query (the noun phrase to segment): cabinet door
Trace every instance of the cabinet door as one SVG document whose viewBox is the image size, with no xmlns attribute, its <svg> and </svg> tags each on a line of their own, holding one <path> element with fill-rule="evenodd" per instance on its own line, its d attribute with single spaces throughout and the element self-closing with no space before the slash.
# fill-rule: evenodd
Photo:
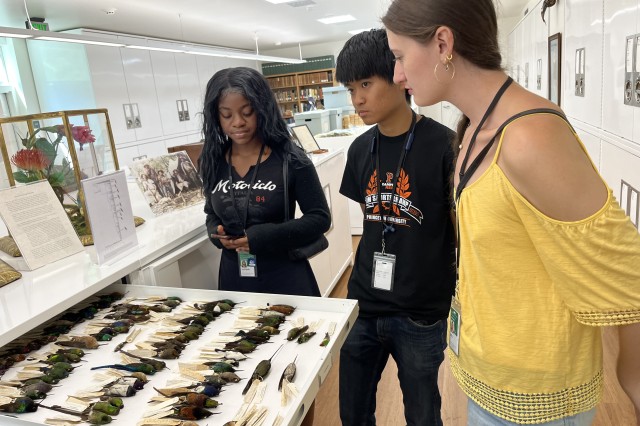
<svg viewBox="0 0 640 426">
<path fill-rule="evenodd" d="M 199 99 L 202 106 L 206 92 L 206 88 L 209 81 L 216 71 L 214 63 L 214 58 L 206 56 L 196 56 L 196 64 L 198 76 L 198 80 L 200 89 L 200 95 Z"/>
<path fill-rule="evenodd" d="M 115 145 L 136 141 L 135 130 L 127 128 L 124 110 L 124 104 L 130 103 L 124 71 L 120 48 L 107 46 L 87 45 L 85 48 L 91 74 L 92 86 L 96 101 L 96 108 L 106 108 L 108 111 L 113 133 Z"/>
<path fill-rule="evenodd" d="M 607 141 L 602 140 L 601 174 L 608 184 L 612 189 L 614 195 L 623 209 L 631 219 L 635 226 L 639 227 L 640 211 L 639 213 L 640 203 L 638 196 L 640 189 L 640 176 L 637 172 L 640 168 L 640 154 L 636 151 L 624 149 Z"/>
<path fill-rule="evenodd" d="M 576 128 L 576 132 L 580 138 L 586 149 L 592 161 L 598 170 L 600 170 L 601 142 L 599 137 L 590 133 L 579 128 Z"/>
<path fill-rule="evenodd" d="M 352 259 L 352 249 L 349 208 L 346 197 L 342 196 L 339 192 L 345 162 L 344 151 L 329 160 L 323 165 L 324 169 L 323 172 L 324 178 L 321 182 L 329 205 L 332 217 L 332 225 L 326 236 L 329 242 L 329 253 L 331 261 L 332 280 L 329 288 L 320 289 L 323 296 L 328 296 L 344 271 L 348 266 Z"/>
<path fill-rule="evenodd" d="M 520 84 L 529 91 L 534 92 L 535 86 L 535 78 L 531 77 L 536 73 L 532 73 L 535 50 L 535 42 L 534 29 L 535 25 L 534 20 L 539 19 L 539 15 L 529 13 L 520 24 L 522 36 L 520 42 L 521 54 L 520 63 L 521 67 Z"/>
<path fill-rule="evenodd" d="M 143 140 L 162 136 L 162 129 L 157 97 L 151 64 L 151 60 L 149 51 L 136 49 L 120 48 L 129 97 L 131 103 L 137 104 L 140 126 L 135 129 L 137 140 Z M 137 40 L 130 41 L 127 37 L 119 37 L 124 43 L 131 42 L 137 43 Z"/>
<path fill-rule="evenodd" d="M 188 119 L 183 122 L 186 131 L 199 131 L 202 127 L 202 107 L 200 83 L 198 77 L 198 70 L 195 56 L 186 54 L 175 54 L 175 59 L 180 90 L 181 99 L 186 100 L 188 107 Z"/>
<path fill-rule="evenodd" d="M 540 18 L 538 14 L 534 13 L 534 34 L 535 34 L 533 63 L 531 64 L 530 75 L 530 85 L 535 93 L 544 98 L 548 98 L 548 74 L 547 70 L 548 58 L 548 27 Z"/>
<path fill-rule="evenodd" d="M 597 127 L 601 127 L 602 119 L 602 57 L 603 31 L 602 27 L 603 13 L 603 0 L 566 0 L 565 5 L 565 31 L 566 37 L 562 37 L 562 72 L 563 90 L 561 104 L 567 115 Z M 584 96 L 575 95 L 576 79 L 577 50 L 585 48 L 584 67 Z"/>
<path fill-rule="evenodd" d="M 640 86 L 640 39 L 636 39 L 636 65 L 635 69 L 636 73 L 636 80 L 632 86 L 633 90 L 634 97 L 639 84 Z M 640 145 L 640 107 L 636 107 L 634 111 L 633 140 L 636 144 Z M 636 33 L 640 38 L 640 0 L 638 0 L 638 4 L 636 10 Z"/>
<path fill-rule="evenodd" d="M 158 100 L 158 104 L 160 115 L 162 122 L 162 129 L 165 136 L 172 135 L 183 132 L 185 128 L 184 122 L 179 119 L 177 103 L 181 98 L 179 83 L 176 66 L 175 55 L 169 52 L 151 51 L 150 54 L 153 73 L 153 77 Z"/>
<path fill-rule="evenodd" d="M 605 0 L 604 5 L 604 40 L 603 95 L 603 120 L 602 125 L 603 129 L 626 139 L 632 139 L 635 107 L 624 103 L 626 38 L 636 33 L 636 21 L 638 13 L 638 0 Z"/>
</svg>

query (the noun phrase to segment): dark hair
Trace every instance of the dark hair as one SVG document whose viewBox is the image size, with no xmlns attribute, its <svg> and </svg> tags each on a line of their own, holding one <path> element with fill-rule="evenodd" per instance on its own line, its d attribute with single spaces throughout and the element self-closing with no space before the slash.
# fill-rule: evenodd
<svg viewBox="0 0 640 426">
<path fill-rule="evenodd" d="M 431 40 L 440 26 L 448 26 L 453 33 L 455 42 L 454 47 L 455 53 L 475 65 L 483 69 L 494 70 L 500 70 L 502 61 L 498 41 L 498 30 L 496 10 L 492 0 L 394 0 L 388 9 L 382 21 L 386 28 L 394 33 L 411 38 L 421 43 L 425 43 Z M 470 120 L 463 114 L 457 126 L 458 141 L 453 142 L 456 151 Z"/>
<path fill-rule="evenodd" d="M 208 83 L 206 89 L 203 112 L 204 117 L 203 124 L 204 144 L 202 153 L 198 161 L 199 168 L 203 181 L 203 190 L 208 194 L 214 187 L 217 168 L 224 160 L 224 155 L 232 142 L 225 137 L 219 122 L 219 103 L 222 97 L 230 93 L 239 93 L 249 101 L 257 116 L 257 132 L 262 141 L 275 152 L 282 153 L 286 151 L 297 152 L 291 149 L 292 143 L 288 127 L 282 116 L 273 93 L 266 79 L 255 69 L 244 67 L 222 69 L 215 73 Z"/>
<path fill-rule="evenodd" d="M 388 46 L 386 31 L 382 29 L 374 29 L 359 33 L 353 36 L 345 43 L 336 60 L 336 80 L 343 84 L 376 76 L 381 77 L 391 84 L 393 83 L 394 69 L 394 57 Z"/>
<path fill-rule="evenodd" d="M 498 31 L 496 10 L 492 0 L 394 0 L 382 20 L 386 28 L 399 35 L 409 37 L 419 42 L 424 43 L 430 41 L 439 26 L 447 26 L 452 30 L 455 42 L 455 52 L 477 66 L 484 69 L 495 70 L 501 69 L 501 56 L 498 41 Z"/>
<path fill-rule="evenodd" d="M 375 76 L 382 78 L 390 84 L 394 84 L 393 80 L 394 74 L 394 57 L 388 46 L 386 31 L 382 29 L 372 29 L 372 30 L 361 32 L 351 37 L 345 44 L 337 57 L 336 66 L 336 80 L 343 84 L 348 84 L 355 81 L 369 78 Z M 410 101 L 410 95 L 405 91 L 406 100 Z"/>
</svg>

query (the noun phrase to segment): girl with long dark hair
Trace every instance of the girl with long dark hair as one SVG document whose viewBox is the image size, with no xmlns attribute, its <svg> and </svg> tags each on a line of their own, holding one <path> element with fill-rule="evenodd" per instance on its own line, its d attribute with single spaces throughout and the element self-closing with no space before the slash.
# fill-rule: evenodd
<svg viewBox="0 0 640 426">
<path fill-rule="evenodd" d="M 329 229 L 331 219 L 328 206 L 314 166 L 302 150 L 294 144 L 266 79 L 257 71 L 251 68 L 239 67 L 220 70 L 208 82 L 204 104 L 204 147 L 199 162 L 206 200 L 205 208 L 207 230 L 213 244 L 222 249 L 219 277 L 219 289 L 224 290 L 320 296 L 319 289 L 308 260 L 291 260 L 288 254 L 290 250 L 313 242 Z M 288 188 L 284 188 L 283 161 L 288 161 Z M 285 217 L 293 218 L 297 201 L 303 217 L 285 221 Z M 285 206 L 284 192 L 288 190 L 288 205 Z"/>
</svg>

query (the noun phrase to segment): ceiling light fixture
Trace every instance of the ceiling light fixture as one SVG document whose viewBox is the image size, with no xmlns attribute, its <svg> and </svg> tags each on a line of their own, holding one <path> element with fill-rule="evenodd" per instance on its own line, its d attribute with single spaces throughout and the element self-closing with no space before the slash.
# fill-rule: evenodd
<svg viewBox="0 0 640 426">
<path fill-rule="evenodd" d="M 30 38 L 35 36 L 33 35 L 39 33 L 34 30 L 29 30 L 25 29 L 15 28 L 0 27 L 0 37 L 17 38 Z"/>
<path fill-rule="evenodd" d="M 0 27 L 0 37 L 46 40 L 51 41 L 90 44 L 117 47 L 124 47 L 136 49 L 162 51 L 200 55 L 223 57 L 266 62 L 276 62 L 296 64 L 305 63 L 307 60 L 290 58 L 261 55 L 249 51 L 237 50 L 222 47 L 185 43 L 178 44 L 170 40 L 140 38 L 140 44 L 131 43 L 127 44 L 107 41 L 110 39 L 97 36 L 83 35 L 50 31 L 43 31 L 4 27 Z M 125 35 L 129 34 L 108 33 L 104 34 Z"/>
<path fill-rule="evenodd" d="M 268 2 L 274 4 L 280 4 L 292 2 L 297 0 L 265 0 Z"/>
<path fill-rule="evenodd" d="M 325 18 L 318 19 L 318 21 L 324 24 L 333 24 L 347 22 L 356 20 L 356 18 L 351 15 L 339 15 L 337 16 L 333 16 Z"/>
<path fill-rule="evenodd" d="M 84 39 L 80 38 L 78 39 L 65 37 L 63 38 L 55 36 L 51 37 L 52 36 L 35 36 L 34 39 L 39 40 L 74 43 L 83 44 L 99 45 L 115 47 L 124 47 L 125 45 L 121 43 L 116 43 L 103 41 Z"/>
<path fill-rule="evenodd" d="M 158 51 L 169 52 L 180 53 L 184 53 L 184 50 L 169 48 L 155 47 L 140 45 L 125 45 L 126 48 L 143 50 Z"/>
</svg>

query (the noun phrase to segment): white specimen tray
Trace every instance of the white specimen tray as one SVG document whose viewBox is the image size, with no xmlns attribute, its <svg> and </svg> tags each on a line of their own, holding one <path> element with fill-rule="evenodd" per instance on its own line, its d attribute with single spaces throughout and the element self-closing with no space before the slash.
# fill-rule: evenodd
<svg viewBox="0 0 640 426">
<path fill-rule="evenodd" d="M 261 425 L 271 426 L 279 414 L 284 420 L 282 425 L 299 425 L 331 368 L 348 333 L 358 314 L 357 302 L 353 300 L 251 293 L 229 292 L 211 290 L 123 285 L 118 284 L 106 288 L 102 293 L 117 291 L 126 293 L 125 297 L 174 296 L 180 297 L 185 302 L 203 302 L 229 299 L 237 303 L 242 302 L 238 307 L 263 306 L 270 304 L 286 304 L 297 307 L 295 311 L 280 328 L 281 334 L 272 336 L 268 343 L 261 345 L 244 360 L 240 362 L 238 375 L 243 379 L 238 383 L 225 386 L 222 393 L 214 398 L 222 404 L 218 409 L 209 409 L 216 414 L 197 422 L 202 425 L 221 426 L 233 419 L 243 402 L 241 393 L 256 365 L 262 360 L 270 358 L 279 347 L 283 345 L 272 361 L 271 371 L 265 380 L 266 392 L 261 405 L 268 408 L 267 418 Z M 198 357 L 199 349 L 211 342 L 221 332 L 231 328 L 237 317 L 238 308 L 220 316 L 208 325 L 200 338 L 189 343 L 178 360 L 167 360 L 167 369 L 148 377 L 151 381 L 133 397 L 123 398 L 125 406 L 110 424 L 114 426 L 134 426 L 143 416 L 150 398 L 159 394 L 152 387 L 163 388 L 168 380 L 177 378 L 178 362 L 185 363 L 194 362 Z M 95 375 L 106 370 L 89 370 L 93 366 L 117 363 L 122 363 L 121 356 L 112 352 L 115 346 L 126 339 L 127 335 L 119 335 L 96 350 L 86 350 L 86 355 L 69 377 L 61 381 L 49 394 L 43 403 L 50 406 L 64 403 L 67 396 L 89 386 Z M 277 388 L 280 377 L 285 368 L 296 357 L 297 372 L 294 380 L 299 392 L 298 396 L 283 408 L 280 402 L 281 395 Z M 288 330 L 292 327 L 291 321 L 303 316 L 307 325 L 319 320 L 323 320 L 315 335 L 309 342 L 302 344 L 286 340 Z M 21 414 L 14 418 L 0 414 L 0 425 L 5 426 L 42 424 L 46 418 L 66 416 L 40 407 L 35 413 Z M 327 347 L 319 346 L 331 322 L 336 322 L 335 331 Z M 160 325 L 135 325 L 143 329 L 135 341 L 144 341 L 145 336 Z M 18 370 L 12 367 L 2 379 L 9 381 Z M 70 334 L 80 334 L 86 323 L 80 323 Z M 128 344 L 123 350 L 135 349 L 134 344 Z M 45 345 L 40 351 L 47 351 Z M 180 312 L 180 306 L 174 312 Z"/>
</svg>

